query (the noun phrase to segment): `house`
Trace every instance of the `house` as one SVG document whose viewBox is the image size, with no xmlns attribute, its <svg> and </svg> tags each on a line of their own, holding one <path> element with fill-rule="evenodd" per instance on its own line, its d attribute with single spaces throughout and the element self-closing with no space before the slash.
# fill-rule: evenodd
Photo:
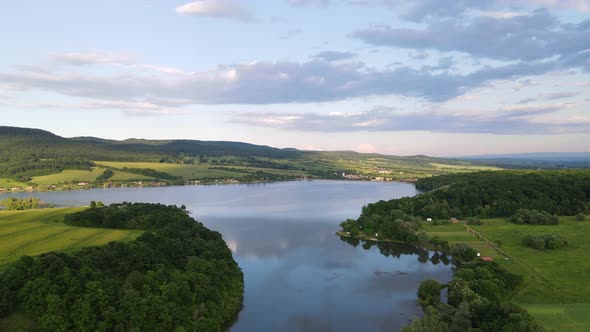
<svg viewBox="0 0 590 332">
<path fill-rule="evenodd" d="M 483 256 L 479 258 L 481 258 L 481 260 L 486 261 L 491 261 L 495 260 L 491 257 L 487 256 Z"/>
<path fill-rule="evenodd" d="M 459 223 L 462 221 L 456 218 L 452 218 L 450 219 L 451 223 L 455 224 L 458 223 Z"/>
<path fill-rule="evenodd" d="M 391 171 L 384 169 L 379 169 L 378 168 L 377 173 L 382 174 L 390 174 L 391 172 Z"/>
<path fill-rule="evenodd" d="M 0 192 L 4 192 L 8 190 L 5 188 L 0 188 Z"/>
<path fill-rule="evenodd" d="M 89 182 L 79 182 L 78 185 L 81 186 L 85 186 L 89 185 Z"/>
<path fill-rule="evenodd" d="M 430 222 L 434 219 L 431 218 L 427 218 L 427 221 Z"/>
</svg>

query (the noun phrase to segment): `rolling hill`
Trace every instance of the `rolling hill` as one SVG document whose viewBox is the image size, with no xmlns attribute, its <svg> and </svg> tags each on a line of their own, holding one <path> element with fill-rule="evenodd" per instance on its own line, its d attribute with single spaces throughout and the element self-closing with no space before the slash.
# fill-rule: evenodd
<svg viewBox="0 0 590 332">
<path fill-rule="evenodd" d="M 463 172 L 495 168 L 480 165 L 474 162 L 421 156 L 392 156 L 377 154 L 365 154 L 348 151 L 304 151 L 290 148 L 282 149 L 239 142 L 220 141 L 128 139 L 120 141 L 91 137 L 65 138 L 44 130 L 12 127 L 0 127 L 0 179 L 5 183 L 26 183 L 32 186 L 65 184 L 146 181 L 173 183 L 184 183 L 188 181 L 213 182 L 223 181 L 244 182 L 287 180 L 298 178 L 310 178 L 414 181 L 419 178 L 440 174 Z"/>
</svg>

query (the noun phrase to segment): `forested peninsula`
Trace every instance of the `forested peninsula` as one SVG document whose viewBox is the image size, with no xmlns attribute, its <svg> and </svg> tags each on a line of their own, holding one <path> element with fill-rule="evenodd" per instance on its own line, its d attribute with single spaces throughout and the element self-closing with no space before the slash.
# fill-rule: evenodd
<svg viewBox="0 0 590 332">
<path fill-rule="evenodd" d="M 159 204 L 121 203 L 103 207 L 95 207 L 66 216 L 64 221 L 70 225 L 88 227 L 145 230 L 136 240 L 129 242 L 111 242 L 107 245 L 87 248 L 72 253 L 52 252 L 33 257 L 25 256 L 5 269 L 0 275 L 0 320 L 20 322 L 16 330 L 41 331 L 220 331 L 235 319 L 242 306 L 243 296 L 243 275 L 220 233 L 208 229 L 190 217 L 184 209 Z"/>
</svg>

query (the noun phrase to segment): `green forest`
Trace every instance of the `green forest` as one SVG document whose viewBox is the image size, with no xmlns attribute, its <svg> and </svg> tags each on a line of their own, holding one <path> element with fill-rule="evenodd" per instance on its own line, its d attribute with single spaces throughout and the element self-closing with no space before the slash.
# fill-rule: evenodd
<svg viewBox="0 0 590 332">
<path fill-rule="evenodd" d="M 159 204 L 123 203 L 102 207 L 95 207 L 67 216 L 67 224 L 85 227 L 99 227 L 146 230 L 136 240 L 129 242 L 111 242 L 107 245 L 85 248 L 73 253 L 49 252 L 36 257 L 25 256 L 5 269 L 0 275 L 0 318 L 11 320 L 21 317 L 17 330 L 44 331 L 219 331 L 235 318 L 242 306 L 243 296 L 243 275 L 220 234 L 210 230 L 191 218 L 183 209 Z"/>
<path fill-rule="evenodd" d="M 354 239 L 396 241 L 408 242 L 441 251 L 450 255 L 457 266 L 453 281 L 446 285 L 440 285 L 434 281 L 425 281 L 418 292 L 418 301 L 423 307 L 425 315 L 408 326 L 404 331 L 465 331 L 471 328 L 483 331 L 540 331 L 544 330 L 531 315 L 511 301 L 511 297 L 527 288 L 523 283 L 525 275 L 528 283 L 537 277 L 528 270 L 521 271 L 523 264 L 518 260 L 512 263 L 512 257 L 500 249 L 504 238 L 496 237 L 494 244 L 472 231 L 470 227 L 480 227 L 489 223 L 499 224 L 497 218 L 513 227 L 528 227 L 524 236 L 519 239 L 523 246 L 538 251 L 557 251 L 567 247 L 570 241 L 558 233 L 534 233 L 542 227 L 560 227 L 560 214 L 583 224 L 590 207 L 590 170 L 571 170 L 567 171 L 502 171 L 444 175 L 418 180 L 417 187 L 426 192 L 416 196 L 377 202 L 365 206 L 357 219 L 349 219 L 341 223 L 340 235 Z M 504 258 L 506 262 L 482 261 L 476 256 L 479 250 L 494 251 L 494 257 Z M 475 250 L 470 245 L 453 240 L 464 237 L 471 243 L 482 241 Z M 448 303 L 440 302 L 440 291 L 447 288 Z M 450 233 L 446 233 L 443 227 L 439 232 L 437 225 L 458 226 Z M 573 227 L 568 223 L 564 232 Z"/>
<path fill-rule="evenodd" d="M 386 216 L 393 210 L 399 210 L 416 217 L 440 219 L 476 217 L 484 218 L 499 217 L 509 217 L 521 209 L 543 211 L 551 214 L 566 215 L 587 214 L 590 208 L 589 204 L 590 190 L 590 170 L 573 170 L 571 171 L 518 171 L 478 172 L 466 174 L 452 174 L 421 179 L 417 181 L 416 185 L 418 189 L 429 192 L 413 197 L 382 201 L 367 205 L 363 210 L 361 217 Z"/>
</svg>

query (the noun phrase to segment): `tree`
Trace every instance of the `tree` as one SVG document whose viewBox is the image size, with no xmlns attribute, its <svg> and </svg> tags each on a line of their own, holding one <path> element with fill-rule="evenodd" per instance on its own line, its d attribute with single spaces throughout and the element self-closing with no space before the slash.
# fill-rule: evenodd
<svg viewBox="0 0 590 332">
<path fill-rule="evenodd" d="M 461 332 L 468 331 L 472 327 L 470 307 L 467 302 L 462 302 L 458 307 L 455 313 L 452 317 L 450 327 L 450 331 L 455 332 Z"/>
<path fill-rule="evenodd" d="M 585 221 L 585 215 L 581 213 L 577 215 L 576 215 L 575 219 L 578 221 Z"/>
<path fill-rule="evenodd" d="M 417 293 L 418 297 L 418 302 L 422 307 L 423 309 L 429 306 L 435 306 L 440 303 L 440 293 L 443 287 L 438 281 L 430 279 L 423 281 L 420 285 Z"/>
</svg>

